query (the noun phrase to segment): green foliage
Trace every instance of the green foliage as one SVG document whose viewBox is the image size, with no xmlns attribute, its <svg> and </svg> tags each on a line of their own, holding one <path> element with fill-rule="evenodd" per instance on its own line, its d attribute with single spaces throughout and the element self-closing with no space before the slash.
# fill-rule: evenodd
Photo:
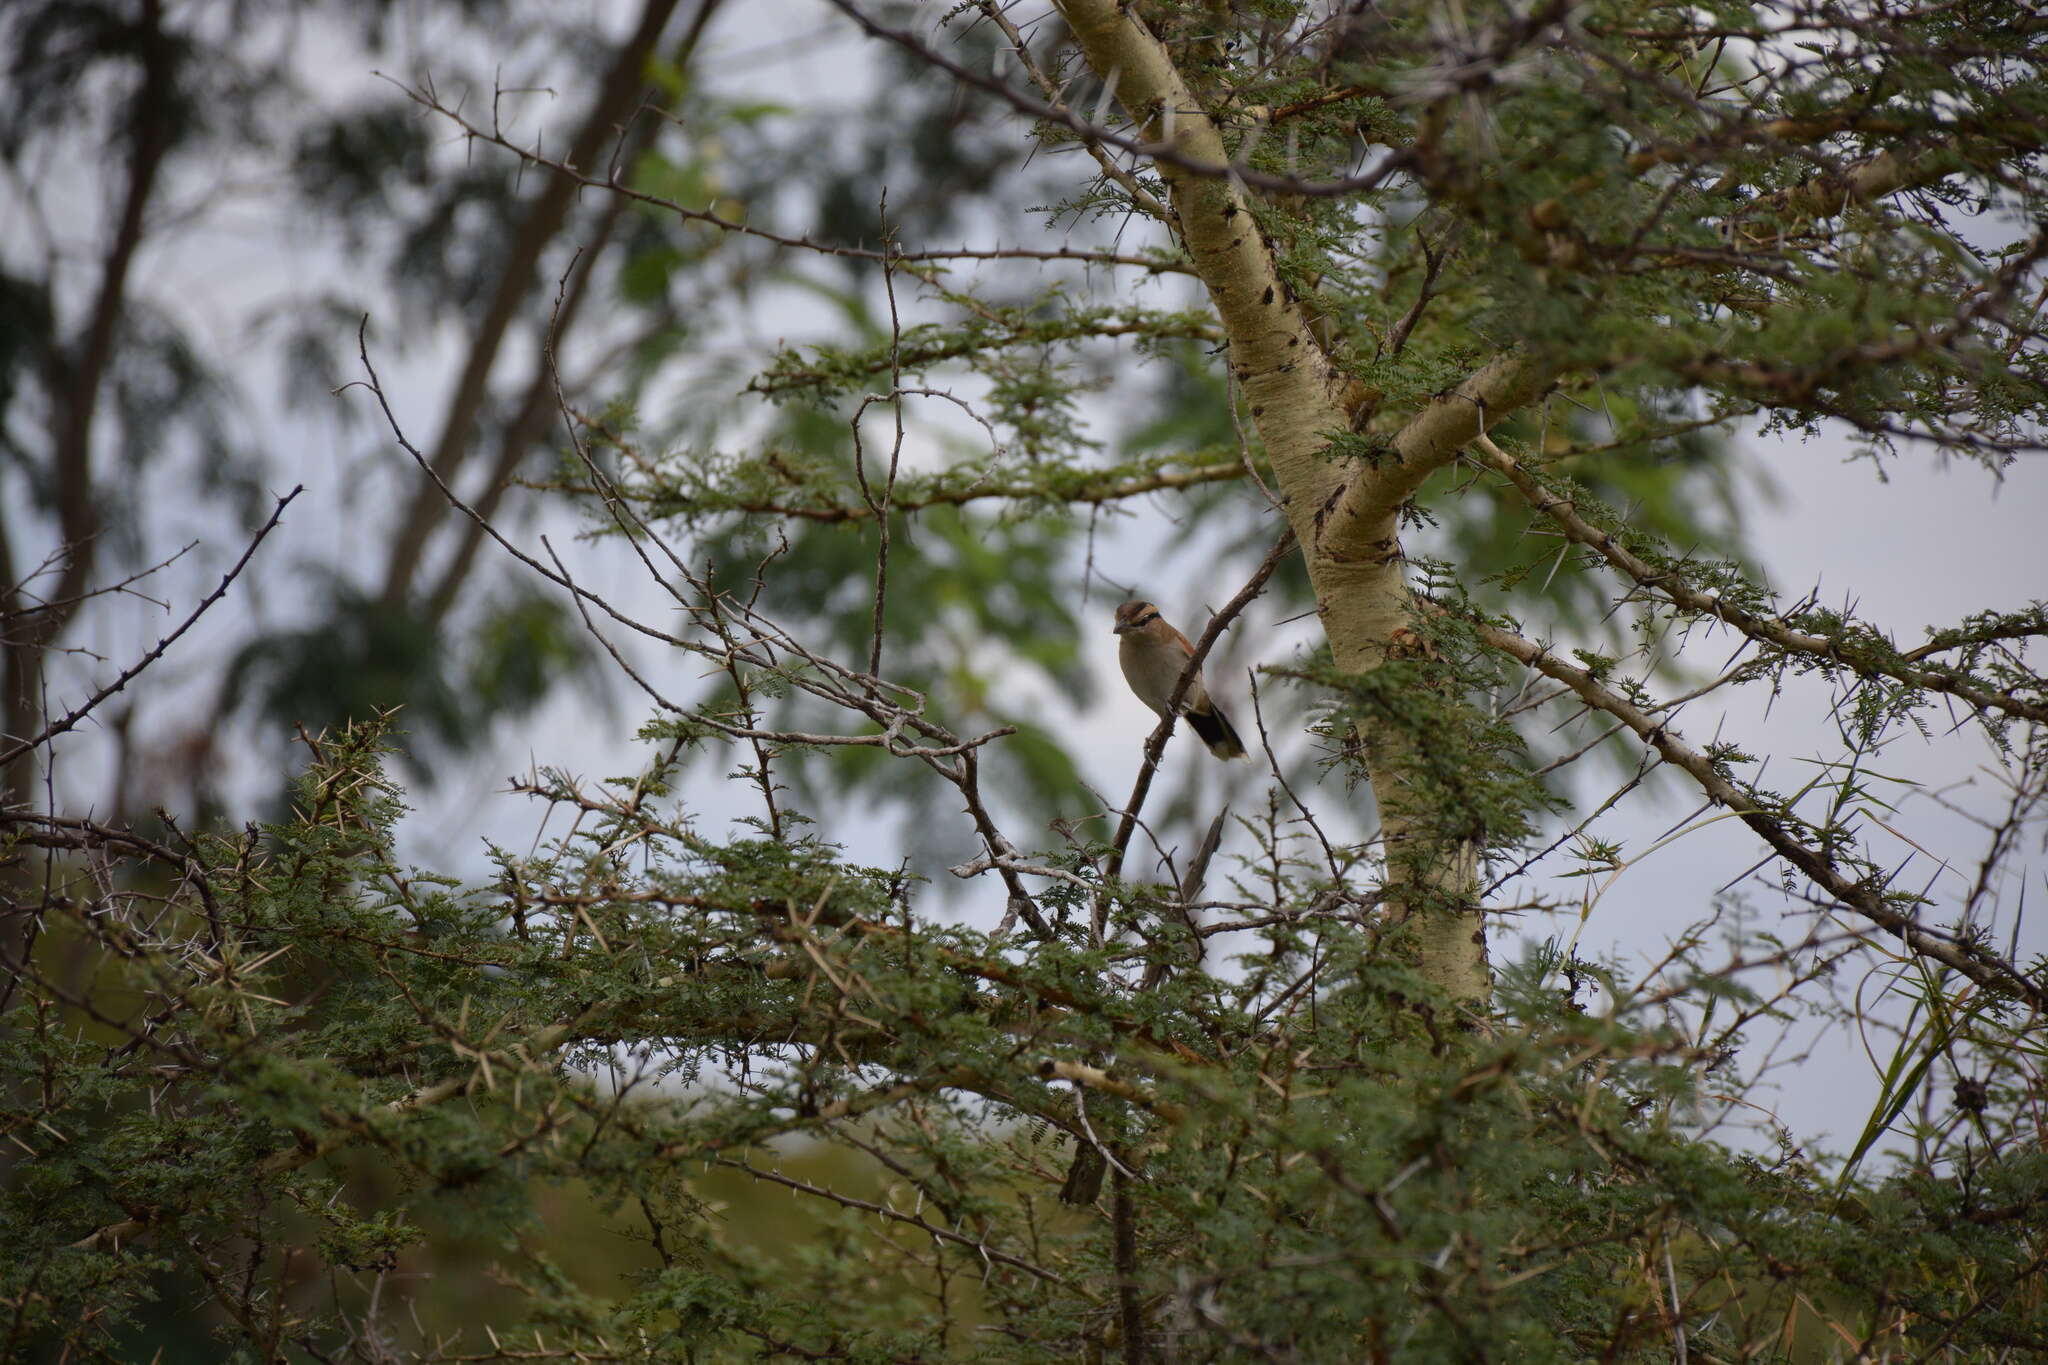
<svg viewBox="0 0 2048 1365">
<path fill-rule="evenodd" d="M 1908 1351 L 2042 1349 L 2025 1228 L 2048 1195 L 2048 1162 L 2019 1143 L 2028 1099 L 1997 1059 L 2013 1044 L 2002 1010 L 1972 1005 L 1970 1030 L 1994 1072 L 1971 1108 L 1981 1148 L 1942 1144 L 1877 1176 L 1827 1169 L 1795 1149 L 1768 1160 L 1691 1136 L 1731 1037 L 1632 999 L 1613 968 L 1540 953 L 1503 970 L 1496 1022 L 1481 1034 L 1436 1032 L 1398 932 L 1370 918 L 1320 915 L 1312 888 L 1283 893 L 1282 917 L 1244 939 L 1234 973 L 1175 972 L 1136 997 L 1109 987 L 1084 934 L 1013 953 L 980 933 L 908 918 L 913 885 L 811 839 L 706 838 L 643 779 L 536 792 L 579 813 L 574 832 L 500 859 L 496 885 L 458 888 L 392 862 L 391 823 L 402 812 L 374 726 L 318 739 L 290 817 L 259 832 L 199 837 L 168 902 L 134 885 L 50 918 L 39 960 L 96 948 L 92 979 L 64 989 L 37 975 L 9 992 L 3 1122 L 17 1147 L 0 1212 L 14 1353 L 110 1347 L 157 1298 L 201 1297 L 222 1340 L 296 1359 L 409 1332 L 370 1291 L 435 1237 L 471 1228 L 516 1294 L 489 1324 L 498 1338 L 649 1360 L 781 1352 L 989 1359 L 1069 1359 L 1115 1335 L 1112 1284 L 1129 1273 L 1157 1350 L 1356 1356 L 1666 1359 L 1680 1331 L 1696 1355 L 1733 1359 L 1764 1335 L 1801 1360 L 1842 1330 Z M 1064 1208 L 1050 1186 L 1075 1143 L 1105 1142 L 1131 1174 L 1098 1208 Z M 813 1219 L 766 1239 L 722 1203 L 737 1176 L 820 1202 Z M 586 1198 L 611 1238 L 640 1243 L 634 1270 L 597 1276 L 555 1229 Z M 1284 1001 L 1309 957 L 1343 965 L 1343 988 Z M 1166 952 L 1165 924 L 1134 901 L 1117 917 Z M 1054 1063 L 1088 1048 L 1114 1051 L 1112 1068 L 1059 1071 Z M 854 1163 L 825 1169 L 799 1140 L 843 1147 Z M 1597 1011 L 1574 999 L 1589 974 L 1616 993 Z M 1725 980 L 1715 989 L 1745 1016 L 1757 1001 Z"/>
</svg>

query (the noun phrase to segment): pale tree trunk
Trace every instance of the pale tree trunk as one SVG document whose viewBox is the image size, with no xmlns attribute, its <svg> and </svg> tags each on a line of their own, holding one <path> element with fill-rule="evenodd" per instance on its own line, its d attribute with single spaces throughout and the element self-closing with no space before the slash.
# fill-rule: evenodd
<svg viewBox="0 0 2048 1365">
<path fill-rule="evenodd" d="M 1322 351 L 1306 311 L 1288 294 L 1239 181 L 1162 159 L 1155 164 L 1168 185 L 1179 234 L 1227 332 L 1230 363 L 1279 482 L 1281 501 L 1304 554 L 1320 616 L 1338 666 L 1360 675 L 1379 668 L 1415 610 L 1398 539 L 1398 510 L 1431 472 L 1449 462 L 1472 437 L 1542 392 L 1551 377 L 1540 364 L 1516 353 L 1497 358 L 1410 418 L 1373 468 L 1327 458 L 1328 432 L 1350 428 L 1362 401 Z M 1426 837 L 1406 773 L 1413 745 L 1428 739 L 1369 722 L 1361 737 L 1382 822 L 1388 913 L 1413 920 L 1424 975 L 1456 1000 L 1483 1002 L 1491 992 L 1483 922 L 1477 904 L 1477 849 L 1467 841 Z M 1166 49 L 1131 7 L 1116 0 L 1059 0 L 1059 6 L 1089 62 L 1148 141 L 1170 144 L 1184 162 L 1219 169 L 1229 161 L 1221 134 L 1190 92 Z"/>
</svg>

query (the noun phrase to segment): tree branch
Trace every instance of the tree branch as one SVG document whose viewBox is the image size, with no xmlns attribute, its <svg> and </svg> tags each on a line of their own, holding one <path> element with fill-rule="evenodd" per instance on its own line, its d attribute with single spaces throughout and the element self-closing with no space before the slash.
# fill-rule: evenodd
<svg viewBox="0 0 2048 1365">
<path fill-rule="evenodd" d="M 1172 734 L 1181 705 L 1213 646 L 1244 607 L 1259 596 L 1274 571 L 1295 545 L 1292 529 L 1284 531 L 1241 589 L 1208 622 L 1168 698 L 1165 711 L 1146 743 L 1132 794 L 1123 809 L 1104 876 L 1106 881 L 1121 877 L 1127 849 L 1168 738 Z M 1094 927 L 1095 938 L 1100 941 L 1107 909 L 1106 901 L 1098 899 Z"/>
<path fill-rule="evenodd" d="M 487 398 L 490 374 L 507 334 L 531 289 L 542 254 L 561 231 L 578 186 L 574 179 L 554 175 L 543 179 L 513 230 L 506 257 L 484 311 L 469 331 L 469 347 L 430 460 L 442 482 L 452 481 L 469 454 L 473 430 Z M 647 61 L 675 9 L 678 0 L 646 0 L 634 30 L 617 51 L 567 156 L 568 164 L 580 166 L 596 161 L 608 140 L 619 137 L 646 87 Z M 387 556 L 381 596 L 388 605 L 400 603 L 408 596 L 442 503 L 432 489 L 420 488 L 408 502 Z M 707 14 L 720 0 L 699 0 Z"/>
<path fill-rule="evenodd" d="M 1854 910 L 1896 937 L 1912 951 L 1935 960 L 1983 986 L 2022 997 L 2037 1009 L 2048 1009 L 2048 989 L 1997 954 L 1971 941 L 1941 937 L 1889 903 L 1879 887 L 1843 876 L 1829 857 L 1807 846 L 1791 833 L 1783 816 L 1761 808 L 1754 796 L 1725 775 L 1709 756 L 1686 745 L 1664 721 L 1599 681 L 1591 672 L 1564 662 L 1543 646 L 1506 629 L 1482 623 L 1476 627 L 1484 644 L 1569 687 L 1588 705 L 1621 721 L 1646 745 L 1691 776 L 1710 799 L 1737 814 L 1776 853 L 1839 904 Z"/>
<path fill-rule="evenodd" d="M 1981 712 L 1997 712 L 2040 723 L 2048 723 L 2048 704 L 1984 687 L 1966 676 L 1938 667 L 1916 667 L 1872 631 L 1859 638 L 1854 632 L 1828 638 L 1795 630 L 1780 618 L 1762 616 L 1732 604 L 1722 596 L 1694 588 L 1676 568 L 1659 569 L 1630 552 L 1609 533 L 1587 523 L 1568 500 L 1552 496 L 1516 460 L 1483 435 L 1476 442 L 1488 466 L 1503 474 L 1534 510 L 1549 517 L 1571 542 L 1588 546 L 1635 584 L 1660 596 L 1677 607 L 1724 622 L 1752 639 L 1791 652 L 1837 663 L 1863 676 L 1882 675 L 1916 689 L 1956 696 Z"/>
<path fill-rule="evenodd" d="M 36 735 L 0 752 L 0 769 L 59 735 L 73 728 L 107 698 L 117 693 L 158 659 L 203 615 L 224 596 L 249 562 L 262 542 L 279 523 L 284 510 L 304 489 L 297 484 L 289 493 L 277 498 L 272 514 L 256 532 L 240 557 L 216 586 L 173 631 L 159 640 L 155 647 L 129 668 L 59 720 L 51 723 Z"/>
<path fill-rule="evenodd" d="M 1449 393 L 1435 399 L 1404 424 L 1382 457 L 1353 475 L 1327 515 L 1319 518 L 1316 532 L 1319 551 L 1339 559 L 1368 559 L 1384 554 L 1396 530 L 1395 517 L 1401 505 L 1414 495 L 1430 474 L 1450 463 L 1469 442 L 1540 395 L 1557 376 L 1556 366 L 1521 352 L 1496 356 Z"/>
</svg>

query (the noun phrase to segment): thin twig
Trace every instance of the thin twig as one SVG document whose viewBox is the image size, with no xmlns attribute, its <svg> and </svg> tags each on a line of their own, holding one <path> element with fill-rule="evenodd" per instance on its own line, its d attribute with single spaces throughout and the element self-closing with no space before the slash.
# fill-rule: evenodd
<svg viewBox="0 0 2048 1365">
<path fill-rule="evenodd" d="M 0 768 L 73 728 L 106 699 L 117 693 L 158 659 L 230 589 L 264 540 L 279 523 L 284 510 L 303 490 L 303 485 L 295 485 L 291 491 L 277 498 L 272 514 L 255 533 L 240 557 L 218 584 L 171 633 L 165 636 L 137 662 L 61 719 L 48 725 L 34 737 L 19 741 L 0 755 Z"/>
</svg>

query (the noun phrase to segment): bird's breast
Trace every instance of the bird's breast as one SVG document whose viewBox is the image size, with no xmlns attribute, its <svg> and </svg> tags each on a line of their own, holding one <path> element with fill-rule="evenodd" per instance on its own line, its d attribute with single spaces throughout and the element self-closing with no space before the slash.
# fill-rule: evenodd
<svg viewBox="0 0 2048 1365">
<path fill-rule="evenodd" d="M 1164 649 L 1155 644 L 1126 636 L 1119 644 L 1119 657 L 1122 670 L 1133 692 L 1156 712 L 1162 713 L 1186 661 L 1180 651 Z M 1199 679 L 1192 684 L 1183 704 L 1193 704 L 1200 693 Z"/>
</svg>

